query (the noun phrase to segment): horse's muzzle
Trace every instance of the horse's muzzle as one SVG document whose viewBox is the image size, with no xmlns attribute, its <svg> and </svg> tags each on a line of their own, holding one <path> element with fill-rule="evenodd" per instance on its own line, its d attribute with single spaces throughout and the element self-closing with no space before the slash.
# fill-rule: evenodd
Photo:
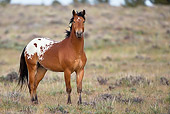
<svg viewBox="0 0 170 114">
<path fill-rule="evenodd" d="M 76 32 L 76 34 L 77 38 L 81 38 L 83 34 L 83 32 Z"/>
</svg>

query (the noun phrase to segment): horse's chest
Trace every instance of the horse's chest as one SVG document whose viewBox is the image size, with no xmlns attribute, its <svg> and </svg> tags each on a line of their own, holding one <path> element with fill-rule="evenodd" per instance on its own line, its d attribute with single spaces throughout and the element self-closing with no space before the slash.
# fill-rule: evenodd
<svg viewBox="0 0 170 114">
<path fill-rule="evenodd" d="M 74 61 L 74 69 L 77 69 L 82 67 L 83 63 L 81 59 L 77 59 L 75 60 Z"/>
</svg>

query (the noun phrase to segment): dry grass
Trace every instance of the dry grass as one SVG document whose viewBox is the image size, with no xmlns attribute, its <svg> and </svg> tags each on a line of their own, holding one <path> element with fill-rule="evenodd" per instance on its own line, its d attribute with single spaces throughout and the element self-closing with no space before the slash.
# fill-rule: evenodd
<svg viewBox="0 0 170 114">
<path fill-rule="evenodd" d="M 83 92 L 82 96 L 83 100 L 83 105 L 79 106 L 77 104 L 78 96 L 76 92 L 76 87 L 75 74 L 72 75 L 72 105 L 66 105 L 67 95 L 65 91 L 65 87 L 63 73 L 48 72 L 45 77 L 41 82 L 38 88 L 39 104 L 37 105 L 31 105 L 28 89 L 21 91 L 18 90 L 16 81 L 12 83 L 10 82 L 1 80 L 0 85 L 0 113 L 34 113 L 38 114 L 43 113 L 95 113 L 99 114 L 106 113 L 125 113 L 129 114 L 142 113 L 153 113 L 157 114 L 162 113 L 170 113 L 170 87 L 165 82 L 170 80 L 170 50 L 170 46 L 169 42 L 170 36 L 170 9 L 168 6 L 142 7 L 133 8 L 113 7 L 105 5 L 91 6 L 86 5 L 76 7 L 74 6 L 58 6 L 54 7 L 44 6 L 31 6 L 9 5 L 5 7 L 0 7 L 0 15 L 1 19 L 0 24 L 0 76 L 5 77 L 9 72 L 14 71 L 18 72 L 20 54 L 25 45 L 32 39 L 37 36 L 48 37 L 58 41 L 63 39 L 65 36 L 64 32 L 68 25 L 72 9 L 80 10 L 85 9 L 87 13 L 87 19 L 85 27 L 85 49 L 88 60 L 85 70 L 85 76 L 83 82 Z M 98 80 L 100 76 L 100 80 L 105 80 L 104 84 L 100 84 Z M 168 80 L 161 81 L 162 77 L 166 78 Z"/>
</svg>

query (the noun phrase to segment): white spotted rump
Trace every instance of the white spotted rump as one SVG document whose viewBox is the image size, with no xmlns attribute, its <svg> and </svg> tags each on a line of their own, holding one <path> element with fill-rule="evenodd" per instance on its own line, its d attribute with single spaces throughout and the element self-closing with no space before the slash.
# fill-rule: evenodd
<svg viewBox="0 0 170 114">
<path fill-rule="evenodd" d="M 37 55 L 39 59 L 39 60 L 43 60 L 43 56 L 46 51 L 52 47 L 54 43 L 57 43 L 55 41 L 51 40 L 48 38 L 36 38 L 34 39 L 30 42 L 29 43 L 26 47 L 25 51 L 25 55 L 27 58 L 28 59 L 32 59 L 33 55 L 36 54 L 37 54 Z"/>
</svg>

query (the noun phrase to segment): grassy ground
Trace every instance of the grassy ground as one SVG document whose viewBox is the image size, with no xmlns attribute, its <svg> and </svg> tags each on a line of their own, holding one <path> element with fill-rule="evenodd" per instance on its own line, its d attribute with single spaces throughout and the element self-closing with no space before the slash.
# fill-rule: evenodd
<svg viewBox="0 0 170 114">
<path fill-rule="evenodd" d="M 111 113 L 125 113 L 129 114 L 144 113 L 148 113 L 161 114 L 170 113 L 170 41 L 170 6 L 141 7 L 133 8 L 113 7 L 106 5 L 91 6 L 87 5 L 69 6 L 30 6 L 10 5 L 5 7 L 0 7 L 0 74 L 1 78 L 13 71 L 18 72 L 20 53 L 26 44 L 35 37 L 39 36 L 52 38 L 53 39 L 59 41 L 65 38 L 65 29 L 68 29 L 69 21 L 71 17 L 71 12 L 74 8 L 79 11 L 85 8 L 87 15 L 86 14 L 85 37 L 85 50 L 88 60 L 85 70 L 85 74 L 83 82 L 83 92 L 82 96 L 83 100 L 83 105 L 79 106 L 77 104 L 78 96 L 76 92 L 76 85 L 75 74 L 73 73 L 71 81 L 73 91 L 72 92 L 72 105 L 66 105 L 67 95 L 65 91 L 65 87 L 63 73 L 48 72 L 45 77 L 41 82 L 38 88 L 39 104 L 37 105 L 31 105 L 28 89 L 21 91 L 16 87 L 17 83 L 4 80 L 0 80 L 0 113 L 34 113 L 38 114 L 43 113 L 90 113 L 104 114 Z"/>
</svg>

